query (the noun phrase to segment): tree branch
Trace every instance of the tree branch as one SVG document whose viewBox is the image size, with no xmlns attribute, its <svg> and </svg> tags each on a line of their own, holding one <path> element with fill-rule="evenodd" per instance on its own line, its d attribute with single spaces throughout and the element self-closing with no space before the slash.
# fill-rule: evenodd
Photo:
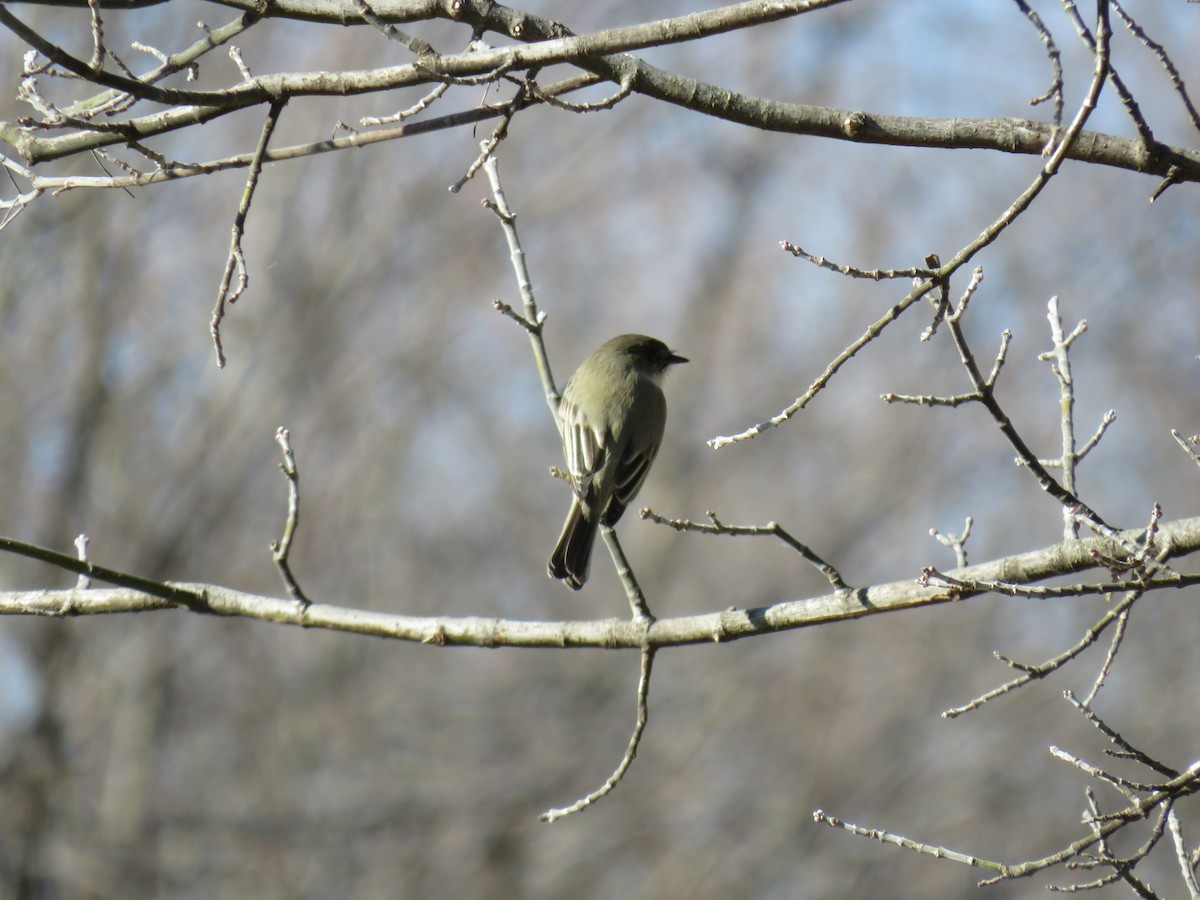
<svg viewBox="0 0 1200 900">
<path fill-rule="evenodd" d="M 612 619 L 563 622 L 509 620 L 477 617 L 418 617 L 387 614 L 317 603 L 302 611 L 294 600 L 255 595 L 215 585 L 159 582 L 107 568 L 69 555 L 0 536 L 0 551 L 18 554 L 122 588 L 79 591 L 71 589 L 0 593 L 0 615 L 72 616 L 126 613 L 183 607 L 193 611 L 438 645 L 539 648 L 585 647 L 627 649 L 719 643 L 832 622 L 962 600 L 988 593 L 981 589 L 921 585 L 909 579 L 856 590 L 842 591 L 750 609 L 729 608 L 719 612 L 657 620 L 647 628 L 641 621 Z M 1142 538 L 1144 528 L 1118 534 L 1116 539 L 1097 537 L 1075 540 L 945 573 L 963 583 L 980 582 L 1034 583 L 1054 576 L 1107 567 L 1107 560 Z M 1200 550 L 1200 519 L 1183 519 L 1161 526 L 1158 538 L 1169 556 L 1185 556 Z M 1190 579 L 1166 575 L 1126 586 L 1145 591 L 1183 587 Z"/>
<path fill-rule="evenodd" d="M 1052 123 L 1013 118 L 938 118 L 888 115 L 860 110 L 789 103 L 759 98 L 659 69 L 620 51 L 645 49 L 766 23 L 844 1 L 778 4 L 744 3 L 707 12 L 577 36 L 557 22 L 497 4 L 466 0 L 427 2 L 371 4 L 380 22 L 406 22 L 443 17 L 530 43 L 525 48 L 505 48 L 424 59 L 421 64 L 360 71 L 265 76 L 222 92 L 177 92 L 177 100 L 202 106 L 189 112 L 201 121 L 244 106 L 280 97 L 357 94 L 437 81 L 439 75 L 459 77 L 483 74 L 505 64 L 511 70 L 571 61 L 624 89 L 708 115 L 764 130 L 817 136 L 862 143 L 949 149 L 985 149 L 1039 156 L 1061 130 Z M 1071 143 L 1066 158 L 1184 181 L 1200 181 L 1200 150 L 1085 130 Z M 274 0 L 265 16 L 341 24 L 366 24 L 351 3 L 310 0 Z M 32 163 L 78 152 L 80 147 L 62 142 L 80 137 L 34 138 L 11 123 L 0 123 L 0 136 Z M 120 78 L 121 84 L 107 85 L 159 100 L 158 89 Z M 255 3 L 240 0 L 221 4 L 250 12 L 261 8 Z M 91 136 L 102 145 L 121 142 L 114 135 Z M 80 6 L 68 1 L 53 5 Z"/>
</svg>

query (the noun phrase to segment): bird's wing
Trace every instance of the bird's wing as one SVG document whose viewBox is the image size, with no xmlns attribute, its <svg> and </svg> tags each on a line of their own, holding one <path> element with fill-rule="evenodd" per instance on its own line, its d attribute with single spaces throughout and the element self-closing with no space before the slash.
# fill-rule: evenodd
<svg viewBox="0 0 1200 900">
<path fill-rule="evenodd" d="M 634 499 L 644 481 L 660 446 L 656 443 L 651 445 L 642 452 L 627 456 L 621 460 L 617 467 L 612 495 L 601 520 L 607 525 L 615 524 L 627 506 Z"/>
<path fill-rule="evenodd" d="M 616 461 L 612 481 L 613 486 L 611 498 L 604 511 L 602 521 L 608 525 L 615 524 L 638 493 L 658 452 L 662 439 L 666 416 L 665 400 L 661 389 L 654 383 L 643 379 L 635 396 L 635 410 L 629 417 L 633 424 L 633 433 L 626 436 L 612 452 L 621 454 Z"/>
<path fill-rule="evenodd" d="M 592 476 L 603 467 L 607 455 L 608 431 L 598 431 L 589 425 L 568 397 L 564 397 L 560 405 L 560 420 L 563 433 L 564 456 L 575 493 L 586 503 L 589 499 Z"/>
</svg>

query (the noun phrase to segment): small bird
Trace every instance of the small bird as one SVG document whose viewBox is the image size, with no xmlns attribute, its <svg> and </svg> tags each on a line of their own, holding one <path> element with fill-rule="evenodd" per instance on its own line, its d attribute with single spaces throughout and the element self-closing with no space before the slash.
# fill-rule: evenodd
<svg viewBox="0 0 1200 900">
<path fill-rule="evenodd" d="M 610 339 L 587 358 L 570 379 L 559 402 L 558 421 L 567 470 L 574 496 L 561 534 L 548 565 L 549 576 L 564 581 L 572 590 L 579 590 L 588 578 L 591 554 L 598 525 L 613 526 L 637 494 L 659 449 L 665 427 L 666 407 L 662 384 L 666 368 L 689 360 L 672 352 L 662 341 L 642 335 L 628 334 Z"/>
</svg>

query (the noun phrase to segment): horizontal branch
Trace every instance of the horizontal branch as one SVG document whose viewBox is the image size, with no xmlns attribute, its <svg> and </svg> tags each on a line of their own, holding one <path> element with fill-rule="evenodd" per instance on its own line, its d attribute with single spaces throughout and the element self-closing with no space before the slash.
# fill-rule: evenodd
<svg viewBox="0 0 1200 900">
<path fill-rule="evenodd" d="M 890 115 L 860 110 L 782 102 L 752 96 L 662 70 L 621 51 L 642 49 L 766 23 L 828 5 L 841 0 L 774 4 L 744 3 L 696 14 L 576 36 L 558 22 L 483 0 L 424 0 L 420 2 L 376 2 L 371 5 L 381 21 L 403 23 L 432 18 L 451 19 L 527 43 L 525 47 L 507 47 L 424 59 L 419 63 L 365 71 L 278 74 L 261 77 L 223 91 L 207 92 L 213 106 L 195 104 L 163 116 L 155 129 L 138 130 L 141 137 L 217 117 L 232 109 L 281 97 L 362 94 L 437 81 L 439 77 L 484 75 L 501 67 L 510 72 L 570 61 L 634 92 L 710 116 L 761 129 L 863 143 L 946 149 L 986 149 L 1039 157 L 1056 133 L 1052 123 L 1016 118 L 940 118 Z M 1200 182 L 1200 150 L 1085 130 L 1072 143 L 1067 158 L 1182 181 Z M 342 24 L 364 24 L 353 4 L 337 0 L 274 0 L 265 16 Z M 40 137 L 0 121 L 0 135 L 31 164 L 80 152 L 79 135 Z M 125 142 L 120 134 L 85 133 L 87 149 Z M 253 0 L 216 0 L 223 5 L 248 11 L 259 8 Z M 203 98 L 202 92 L 179 92 L 178 97 Z"/>
<path fill-rule="evenodd" d="M 526 621 L 476 617 L 418 617 L 389 614 L 317 603 L 306 607 L 291 600 L 255 595 L 213 585 L 153 582 L 107 569 L 69 556 L 0 537 L 0 549 L 34 558 L 97 580 L 130 585 L 120 589 L 52 590 L 0 593 L 0 615 L 72 616 L 126 613 L 175 608 L 223 616 L 233 616 L 438 645 L 541 648 L 580 647 L 631 649 L 716 643 L 882 613 L 963 600 L 986 592 L 918 585 L 913 579 L 856 590 L 848 590 L 746 610 L 733 608 L 716 613 L 656 620 L 647 631 L 644 623 L 616 619 L 562 622 Z M 1125 547 L 1140 541 L 1142 529 L 1120 533 L 1122 544 L 1104 537 L 1076 540 L 946 573 L 960 582 L 1028 583 L 1105 566 L 1114 558 L 1126 556 Z M 1200 517 L 1180 520 L 1161 526 L 1157 538 L 1167 557 L 1188 555 L 1200 549 Z M 1177 579 L 1165 577 L 1129 585 L 1145 591 L 1182 586 Z"/>
<path fill-rule="evenodd" d="M 553 37 L 520 46 L 470 50 L 461 54 L 427 56 L 414 63 L 373 69 L 270 74 L 249 79 L 224 89 L 207 91 L 164 88 L 99 68 L 66 52 L 0 5 L 0 22 L 43 56 L 82 79 L 144 99 L 168 105 L 214 107 L 230 111 L 252 105 L 304 96 L 346 96 L 384 91 L 442 80 L 533 68 L 693 40 L 776 21 L 846 0 L 792 0 L 768 5 L 752 0 L 719 9 L 576 36 L 560 26 L 553 27 Z M 462 2 L 450 4 L 456 18 L 462 18 Z M 425 17 L 446 13 L 437 5 L 432 5 Z M 508 25 L 519 35 L 523 33 L 519 26 Z M 262 7 L 255 3 L 252 8 L 261 11 Z"/>
<path fill-rule="evenodd" d="M 984 149 L 1039 157 L 1057 133 L 1053 124 L 1018 118 L 939 118 L 878 114 L 855 109 L 814 106 L 756 98 L 723 87 L 672 74 L 636 60 L 637 74 L 633 80 L 633 92 L 721 119 L 764 130 L 829 138 L 857 143 L 943 149 Z M 1098 132 L 1082 131 L 1066 154 L 1066 158 L 1183 181 L 1200 182 L 1200 151 Z M 588 63 L 583 66 L 616 82 L 628 75 L 624 65 L 603 73 L 599 66 Z"/>
<path fill-rule="evenodd" d="M 351 133 L 337 138 L 268 150 L 265 162 L 278 162 L 400 139 L 473 124 L 503 115 L 509 104 L 483 105 L 438 117 Z M 186 164 L 127 175 L 101 176 L 70 175 L 60 176 L 42 176 L 7 162 L 5 167 L 26 179 L 37 189 L 54 191 L 73 188 L 117 188 L 142 186 L 229 169 L 248 167 L 255 156 L 251 151 L 222 159 Z M 86 131 L 46 138 L 19 137 L 18 150 L 34 162 L 62 158 L 121 142 L 108 133 Z M 145 137 L 205 122 L 226 112 L 218 108 L 182 107 L 128 120 L 127 125 Z M 580 73 L 539 90 L 539 98 L 527 98 L 522 105 L 531 106 L 543 102 L 544 97 L 555 97 L 595 84 L 597 76 Z M 0 140 L 9 140 L 10 134 L 0 121 Z"/>
</svg>

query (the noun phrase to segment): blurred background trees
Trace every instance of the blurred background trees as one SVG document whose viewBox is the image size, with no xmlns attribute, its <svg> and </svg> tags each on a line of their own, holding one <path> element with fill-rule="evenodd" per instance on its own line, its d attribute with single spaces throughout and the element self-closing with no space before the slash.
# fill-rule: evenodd
<svg viewBox="0 0 1200 900">
<path fill-rule="evenodd" d="M 626 745 L 636 671 L 633 653 L 446 650 L 178 613 L 0 622 L 0 897 L 945 896 L 970 892 L 981 872 L 838 834 L 812 822 L 812 809 L 1006 862 L 1041 856 L 1078 837 L 1086 776 L 1050 757 L 1049 743 L 1097 760 L 1106 741 L 1060 698 L 1066 687 L 1085 695 L 1106 653 L 1103 640 L 1063 673 L 948 723 L 938 715 L 1012 676 L 991 654 L 1038 662 L 1077 640 L 1109 600 L 994 597 L 659 656 L 650 700 L 654 719 L 625 783 L 595 808 L 547 827 L 536 816 L 600 784 Z M 581 596 L 544 577 L 567 491 L 545 474 L 561 455 L 523 333 L 491 308 L 519 298 L 482 178 L 451 194 L 496 121 L 266 165 L 246 225 L 249 288 L 221 326 L 229 365 L 216 369 L 207 327 L 246 175 L 244 168 L 124 191 L 79 189 L 41 197 L 0 232 L 0 533 L 65 550 L 86 531 L 94 561 L 152 577 L 280 593 L 267 545 L 281 525 L 284 491 L 272 434 L 285 424 L 301 461 L 305 510 L 291 564 L 313 600 L 412 615 L 572 619 L 626 615 L 619 582 L 600 558 Z M 1043 165 L 1038 156 L 867 145 L 742 127 L 634 94 L 607 110 L 581 116 L 539 104 L 516 113 L 498 150 L 560 381 L 604 338 L 631 329 L 660 337 L 694 361 L 671 376 L 668 436 L 640 501 L 669 516 L 781 523 L 862 586 L 954 563 L 928 531 L 957 532 L 971 515 L 973 563 L 1060 541 L 1063 511 L 1036 486 L 981 409 L 931 410 L 879 402 L 883 392 L 954 394 L 969 390 L 948 337 L 917 341 L 931 319 L 925 303 L 892 327 L 787 426 L 715 453 L 704 442 L 776 414 L 909 288 L 907 283 L 848 280 L 779 251 L 780 240 L 861 268 L 916 266 L 931 251 L 947 258 L 1001 213 Z M 1079 471 L 1079 494 L 1116 526 L 1144 525 L 1156 500 L 1169 520 L 1194 515 L 1194 466 L 1168 431 L 1196 432 L 1198 223 L 1193 184 L 1147 199 L 1162 179 L 1069 160 L 1031 210 L 973 262 L 987 272 L 965 325 L 986 363 L 1005 328 L 1014 333 L 999 396 L 1038 454 L 1058 455 L 1060 397 L 1048 365 L 1047 298 L 1089 329 L 1071 348 L 1081 442 L 1111 407 L 1119 418 Z M 1045 50 L 1017 3 L 847 3 L 755 28 L 637 52 L 656 67 L 759 97 L 887 114 L 1026 118 L 1051 77 Z M 658 617 L 762 605 L 825 593 L 825 580 L 780 544 L 676 534 L 629 516 L 619 530 Z M 1185 767 L 1196 757 L 1197 619 L 1194 590 L 1147 595 L 1096 707 L 1157 757 Z M 235 40 L 252 74 L 404 66 L 414 56 L 367 24 L 344 27 L 269 15 Z M 103 13 L 105 43 L 141 72 L 133 39 L 173 53 L 237 13 L 216 3 L 175 2 Z M 1161 142 L 1195 149 L 1198 129 L 1155 55 L 1114 18 L 1113 60 Z M 286 107 L 271 147 L 323 140 L 417 102 L 431 84 Z M 262 106 L 147 141 L 166 160 L 199 161 L 252 152 L 262 126 Z M 522 7 L 583 33 L 697 11 L 690 2 L 539 3 Z M 1179 1 L 1128 5 L 1194 86 L 1200 7 Z M 89 10 L 6 5 L 30 25 L 86 60 L 93 46 Z M 1057 3 L 1035 3 L 1061 49 L 1069 121 L 1094 64 Z M 9 126 L 33 111 L 15 97 L 27 45 L 8 32 L 0 40 L 1 116 Z M 75 576 L 0 556 L 0 590 L 71 586 Z M 453 87 L 426 115 L 441 115 L 512 95 L 507 85 Z M 471 29 L 435 20 L 402 26 L 447 54 L 463 50 Z M 1087 129 L 1135 137 L 1122 104 L 1108 88 Z M 1167 851 L 1139 871 L 1167 897 L 1181 894 L 1179 865 Z M 222 48 L 201 60 L 201 90 L 238 83 L 237 68 Z M 103 175 L 89 154 L 37 165 L 37 174 Z M 1005 898 L 1076 878 L 1061 871 L 989 890 Z M 88 94 L 44 75 L 38 85 L 58 103 Z M 617 88 L 604 83 L 570 99 L 599 101 Z M 147 158 L 117 147 L 113 155 L 149 172 Z"/>
</svg>

